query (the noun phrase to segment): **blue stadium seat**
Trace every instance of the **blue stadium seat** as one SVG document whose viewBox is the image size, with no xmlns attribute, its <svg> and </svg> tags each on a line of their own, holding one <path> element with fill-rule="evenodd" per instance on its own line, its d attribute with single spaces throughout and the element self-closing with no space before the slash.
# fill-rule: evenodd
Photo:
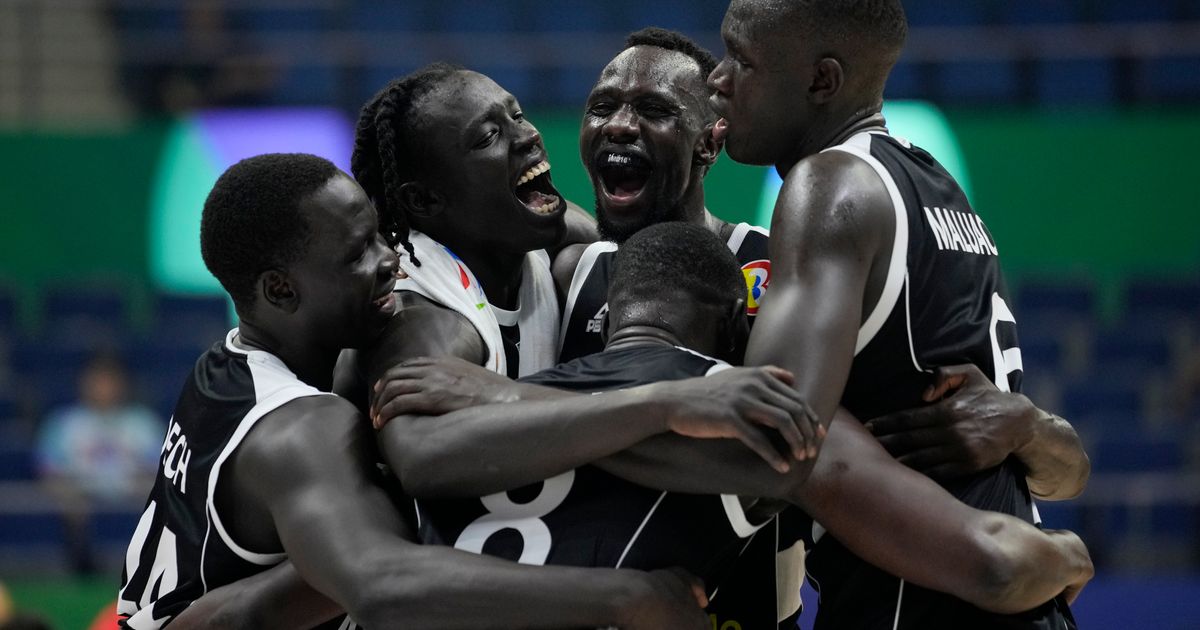
<svg viewBox="0 0 1200 630">
<path fill-rule="evenodd" d="M 354 1 L 350 3 L 350 28 L 357 31 L 389 31 L 412 32 L 432 30 L 435 20 L 431 8 L 432 3 L 424 2 L 415 3 L 403 2 Z"/>
<path fill-rule="evenodd" d="M 0 446 L 0 480 L 11 481 L 28 481 L 36 478 L 36 470 L 33 453 L 28 447 L 23 445 L 6 444 Z"/>
<path fill-rule="evenodd" d="M 1077 22 L 1081 18 L 1080 3 L 1076 0 L 1039 0 L 1035 2 L 1001 2 L 999 16 L 1002 21 L 1009 24 L 1025 25 L 1042 24 L 1065 24 Z"/>
<path fill-rule="evenodd" d="M 1185 17 L 1186 11 L 1182 10 L 1187 3 L 1176 0 L 1138 0 L 1133 2 L 1126 0 L 1100 0 L 1092 3 L 1091 13 L 1096 20 L 1104 22 L 1126 23 L 1131 22 L 1164 22 Z"/>
<path fill-rule="evenodd" d="M 904 10 L 909 23 L 912 27 L 945 26 L 974 26 L 986 24 L 992 20 L 995 3 L 982 0 L 967 2 L 959 0 L 916 0 L 904 2 Z"/>
<path fill-rule="evenodd" d="M 1135 423 L 1130 423 L 1123 435 L 1113 435 L 1098 440 L 1089 452 L 1093 473 L 1100 472 L 1174 472 L 1182 470 L 1185 459 L 1180 441 L 1173 436 L 1143 436 Z"/>
<path fill-rule="evenodd" d="M 81 288 L 64 288 L 52 290 L 46 293 L 44 298 L 41 337 L 52 344 L 95 350 L 119 347 L 129 335 L 129 313 L 125 293 L 119 289 L 100 286 L 86 286 Z"/>
<path fill-rule="evenodd" d="M 605 32 L 622 33 L 634 29 L 627 28 L 628 20 L 625 16 L 625 5 L 618 3 L 599 3 L 587 0 L 560 0 L 556 2 L 546 2 L 539 0 L 526 0 L 522 5 L 522 26 L 533 32 Z M 620 40 L 614 40 L 614 48 L 620 45 Z"/>
<path fill-rule="evenodd" d="M 656 26 L 681 31 L 693 37 L 718 32 L 728 3 L 723 0 L 656 0 L 652 2 L 642 2 L 634 3 L 633 23 L 628 30 L 634 30 L 649 26 Z"/>
<path fill-rule="evenodd" d="M 1110 60 L 1100 59 L 1088 59 L 1086 60 L 1039 60 L 1037 64 L 1037 93 L 1040 101 L 1045 104 L 1110 104 L 1116 99 L 1116 87 L 1114 73 L 1114 65 Z"/>
<path fill-rule="evenodd" d="M 1126 419 L 1125 423 L 1133 425 L 1137 423 L 1142 411 L 1142 384 L 1117 381 L 1104 383 L 1091 381 L 1066 385 L 1062 395 L 1063 415 L 1068 418 L 1097 414 L 1105 414 Z"/>
<path fill-rule="evenodd" d="M 1132 330 L 1120 329 L 1101 334 L 1094 340 L 1092 358 L 1099 367 L 1110 367 L 1129 366 L 1129 368 L 1142 370 L 1157 369 L 1162 370 L 1168 368 L 1172 357 L 1171 347 L 1166 339 L 1154 334 L 1154 330 L 1136 328 Z"/>
<path fill-rule="evenodd" d="M 521 30 L 521 13 L 513 6 L 505 2 L 495 2 L 491 0 L 460 0 L 453 2 L 435 2 L 434 17 L 436 24 L 435 29 L 448 32 L 478 32 L 482 33 L 513 32 Z"/>
<path fill-rule="evenodd" d="M 1021 285 L 1016 296 L 1014 313 L 1020 326 L 1025 327 L 1032 320 L 1042 320 L 1048 325 L 1055 325 L 1063 320 L 1090 321 L 1095 317 L 1097 299 L 1094 289 L 1086 282 L 1057 282 L 1029 281 Z"/>
<path fill-rule="evenodd" d="M 93 541 L 100 544 L 127 546 L 138 523 L 141 513 L 136 511 L 102 511 L 94 514 L 89 524 Z"/>
<path fill-rule="evenodd" d="M 923 92 L 922 79 L 921 75 L 922 69 L 918 64 L 907 62 L 902 58 L 893 69 L 889 76 L 885 89 L 885 100 L 891 100 L 921 98 L 928 97 Z"/>
<path fill-rule="evenodd" d="M 1009 101 L 1019 90 L 1020 78 L 1015 64 L 1010 62 L 972 61 L 944 63 L 939 72 L 940 84 L 938 88 L 939 99 L 948 103 L 963 103 L 970 104 L 993 103 Z"/>
<path fill-rule="evenodd" d="M 1134 327 L 1169 334 L 1173 325 L 1182 323 L 1193 327 L 1200 326 L 1200 278 L 1188 279 L 1144 278 L 1131 281 L 1125 289 L 1123 307 L 1127 327 Z"/>
<path fill-rule="evenodd" d="M 226 23 L 235 30 L 246 31 L 253 33 L 285 32 L 296 33 L 318 33 L 338 26 L 338 16 L 331 6 L 324 7 L 313 5 L 290 7 L 280 4 L 256 7 L 254 6 L 240 7 L 235 3 L 230 3 L 226 11 Z"/>
<path fill-rule="evenodd" d="M 221 331 L 218 335 L 223 335 L 225 331 L 232 327 L 231 314 L 227 298 L 220 296 L 203 296 L 159 295 L 156 300 L 155 308 L 156 314 L 156 324 L 161 330 L 174 329 L 178 332 L 181 327 L 199 327 L 210 333 L 217 328 Z"/>
<path fill-rule="evenodd" d="M 1189 57 L 1175 57 L 1160 59 L 1142 65 L 1148 98 L 1156 102 L 1181 103 L 1194 103 L 1200 96 L 1200 82 L 1196 79 L 1200 74 L 1200 55 Z"/>
<path fill-rule="evenodd" d="M 0 539 L 4 545 L 19 548 L 31 545 L 61 545 L 64 538 L 63 524 L 62 519 L 58 514 L 36 513 L 0 513 Z"/>
<path fill-rule="evenodd" d="M 11 339 L 16 337 L 20 334 L 17 329 L 18 309 L 18 304 L 16 296 L 7 286 L 0 284 L 0 339 Z"/>
<path fill-rule="evenodd" d="M 340 94 L 340 70 L 329 64 L 309 64 L 291 64 L 283 68 L 279 83 L 272 91 L 271 104 L 283 106 L 306 106 L 315 103 L 328 103 L 333 95 Z"/>
<path fill-rule="evenodd" d="M 1042 520 L 1043 527 L 1049 529 L 1067 529 L 1078 532 L 1081 528 L 1082 520 L 1080 506 L 1074 503 L 1058 501 L 1054 502 L 1045 501 L 1036 503 Z"/>
</svg>

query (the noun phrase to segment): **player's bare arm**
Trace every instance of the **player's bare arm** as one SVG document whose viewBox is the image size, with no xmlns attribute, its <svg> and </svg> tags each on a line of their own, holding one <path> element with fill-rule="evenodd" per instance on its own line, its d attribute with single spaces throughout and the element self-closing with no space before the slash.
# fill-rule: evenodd
<svg viewBox="0 0 1200 630">
<path fill-rule="evenodd" d="M 298 574 L 315 589 L 342 605 L 356 620 L 371 628 L 404 625 L 447 628 L 514 627 L 575 627 L 631 624 L 631 618 L 698 628 L 704 621 L 690 582 L 673 574 L 525 566 L 444 548 L 420 546 L 407 541 L 408 529 L 385 492 L 374 483 L 373 437 L 350 404 L 332 397 L 311 397 L 292 402 L 262 418 L 233 457 L 232 484 L 218 500 L 233 500 L 242 508 L 229 525 L 236 539 L 263 551 L 286 550 Z M 263 528 L 256 512 L 266 512 L 274 528 Z M 327 457 L 332 450 L 345 456 Z"/>
<path fill-rule="evenodd" d="M 289 560 L 257 574 L 212 590 L 194 602 L 171 622 L 171 628 L 178 630 L 204 630 L 210 628 L 224 630 L 290 630 L 303 627 L 312 627 L 333 619 L 345 612 L 338 604 L 310 586 L 303 579 Z"/>
<path fill-rule="evenodd" d="M 575 244 L 565 247 L 555 255 L 552 261 L 551 269 L 560 305 L 560 309 L 565 304 L 572 280 L 584 252 L 587 248 L 587 244 Z"/>
<path fill-rule="evenodd" d="M 1082 492 L 1090 473 L 1090 462 L 1079 437 L 1069 422 L 1037 407 L 1023 394 L 1002 392 L 973 364 L 940 368 L 934 372 L 934 381 L 922 396 L 930 405 L 900 412 L 868 421 L 867 427 L 887 450 L 901 462 L 937 480 L 946 480 L 987 469 L 1000 464 L 1011 453 L 1025 465 L 1030 490 L 1038 498 L 1052 500 L 1073 498 Z"/>
<path fill-rule="evenodd" d="M 760 308 L 747 351 L 746 362 L 752 365 L 778 365 L 796 374 L 796 388 L 815 409 L 824 424 L 832 419 L 847 381 L 861 322 L 881 293 L 895 228 L 895 214 L 881 179 L 863 160 L 840 152 L 816 154 L 798 163 L 787 175 L 773 216 L 770 249 L 772 272 L 770 299 Z"/>
<path fill-rule="evenodd" d="M 558 400 L 511 403 L 468 408 L 439 417 L 407 415 L 391 419 L 379 436 L 387 461 L 392 462 L 406 492 L 418 496 L 480 496 L 536 482 L 618 452 L 650 436 L 668 431 L 697 438 L 735 438 L 776 469 L 783 471 L 809 457 L 808 443 L 797 426 L 802 423 L 815 424 L 815 417 L 789 386 L 791 375 L 774 368 L 729 369 L 714 376 L 659 383 L 595 395 L 566 395 Z M 767 437 L 766 432 L 777 433 L 785 446 L 782 454 Z"/>
<path fill-rule="evenodd" d="M 869 563 L 921 586 L 948 593 L 994 612 L 1015 612 L 1031 609 L 1064 592 L 1073 595 L 1092 577 L 1092 564 L 1083 543 L 1071 532 L 1043 532 L 1015 517 L 974 509 L 958 501 L 931 480 L 897 463 L 851 415 L 839 410 L 817 460 L 783 475 L 777 474 L 740 445 L 728 440 L 697 441 L 670 435 L 660 435 L 596 464 L 605 470 L 637 483 L 669 491 L 700 493 L 726 493 L 784 499 L 805 509 L 836 538 Z"/>
</svg>

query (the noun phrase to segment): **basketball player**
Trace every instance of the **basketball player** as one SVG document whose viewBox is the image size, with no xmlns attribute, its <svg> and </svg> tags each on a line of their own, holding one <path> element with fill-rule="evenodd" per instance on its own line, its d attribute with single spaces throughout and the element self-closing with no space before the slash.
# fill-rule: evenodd
<svg viewBox="0 0 1200 630">
<path fill-rule="evenodd" d="M 596 214 L 603 242 L 566 246 L 554 261 L 555 279 L 565 300 L 559 357 L 563 362 L 603 350 L 602 332 L 608 286 L 615 247 L 644 227 L 666 221 L 684 221 L 708 227 L 730 247 L 740 261 L 750 287 L 747 312 L 753 319 L 758 307 L 757 299 L 770 281 L 766 230 L 743 223 L 735 225 L 717 218 L 705 206 L 703 181 L 722 149 L 711 133 L 717 118 L 706 100 L 711 92 L 703 81 L 716 65 L 714 56 L 681 33 L 648 27 L 627 36 L 624 49 L 602 71 L 587 100 L 580 136 L 581 157 L 594 187 Z"/>
<path fill-rule="evenodd" d="M 907 28 L 899 0 L 838 1 L 732 0 L 721 29 L 728 53 L 709 78 L 715 108 L 723 117 L 713 131 L 735 161 L 774 166 L 785 179 L 772 220 L 772 296 L 760 311 L 747 353 L 747 362 L 779 364 L 795 372 L 799 391 L 814 404 L 823 422 L 831 421 L 839 404 L 860 418 L 871 418 L 919 405 L 936 367 L 974 362 L 1005 391 L 1019 391 L 1021 367 L 1014 322 L 999 267 L 997 246 L 951 176 L 927 153 L 888 134 L 881 112 L 884 83 L 903 46 Z M 823 537 L 808 557 L 809 571 L 822 594 L 817 627 L 856 628 L 1000 627 L 1065 628 L 1075 625 L 1061 598 L 1014 617 L 993 614 L 955 598 L 909 585 L 858 559 L 832 538 Z M 1024 470 L 1015 456 L 1000 465 L 948 483 L 948 488 L 969 505 L 1036 520 Z M 1064 423 L 1048 423 L 1016 445 L 1017 454 L 1033 443 L 1070 445 Z M 1081 482 L 1087 475 L 1086 459 L 1066 457 L 1049 462 L 1061 466 L 1054 477 Z M 936 453 L 936 443 L 909 456 L 909 464 Z M 1062 488 L 1040 488 L 1033 479 L 1035 493 L 1062 492 Z"/>
<path fill-rule="evenodd" d="M 546 249 L 563 241 L 567 204 L 553 185 L 540 133 L 524 116 L 515 98 L 486 76 L 446 64 L 434 64 L 390 83 L 363 107 L 357 126 L 351 170 L 380 212 L 382 233 L 401 255 L 406 278 L 398 283 L 398 312 L 376 344 L 360 356 L 345 357 L 337 391 L 365 405 L 366 383 L 374 383 L 385 370 L 406 358 L 418 356 L 456 356 L 513 377 L 553 365 L 558 316 Z M 543 283 L 548 296 L 535 291 Z"/>
<path fill-rule="evenodd" d="M 605 242 L 566 247 L 555 261 L 556 278 L 565 301 L 560 360 L 565 361 L 602 349 L 601 332 L 616 245 L 641 228 L 662 221 L 684 221 L 706 226 L 726 242 L 742 264 L 748 287 L 747 305 L 752 322 L 770 281 L 766 231 L 743 224 L 735 226 L 719 219 L 704 207 L 703 179 L 722 147 L 711 134 L 718 117 L 706 101 L 712 92 L 703 82 L 717 62 L 708 52 L 677 32 L 645 28 L 628 36 L 625 49 L 606 66 L 589 97 L 580 136 L 581 152 L 596 191 L 596 212 Z M 942 368 L 937 384 L 925 399 L 933 402 L 952 389 L 954 394 L 940 403 L 876 419 L 870 424 L 888 448 L 905 463 L 940 476 L 973 473 L 995 465 L 1014 452 L 1046 498 L 1068 498 L 1082 491 L 1088 463 L 1078 437 L 1066 422 L 1040 410 L 1020 394 L 1002 394 L 972 366 Z M 764 565 L 773 573 L 776 567 L 792 561 L 797 577 L 803 572 L 795 542 L 808 527 L 806 518 L 789 511 L 777 522 L 780 554 L 759 535 L 743 556 L 743 563 Z M 765 571 L 747 569 L 745 576 L 713 602 L 720 615 L 739 597 L 753 602 L 771 590 L 754 579 Z M 784 594 L 790 614 L 782 620 L 785 626 L 800 613 L 794 594 Z"/>
<path fill-rule="evenodd" d="M 1014 518 L 967 508 L 927 479 L 897 463 L 849 416 L 834 425 L 808 480 L 809 463 L 799 463 L 783 476 L 746 457 L 747 451 L 724 440 L 688 440 L 669 436 L 647 437 L 645 429 L 618 418 L 590 417 L 562 406 L 558 415 L 535 414 L 529 404 L 503 404 L 460 410 L 439 418 L 398 416 L 381 433 L 386 450 L 407 465 L 397 471 L 406 487 L 419 497 L 423 540 L 530 562 L 620 566 L 662 566 L 677 562 L 702 573 L 708 589 L 723 588 L 730 550 L 739 547 L 774 508 L 715 495 L 718 491 L 784 499 L 804 506 L 857 551 L 917 581 L 998 610 L 1021 610 L 1045 601 L 1066 589 L 1077 590 L 1092 574 L 1086 551 L 1076 536 L 1061 531 L 1048 536 Z M 737 334 L 745 334 L 743 288 L 732 253 L 706 228 L 673 221 L 640 230 L 621 248 L 610 292 L 609 343 L 607 350 L 532 376 L 525 380 L 586 393 L 714 372 L 719 362 L 703 355 L 731 356 Z M 768 628 L 777 622 L 772 583 L 765 610 L 740 609 L 739 627 Z M 668 494 L 664 490 L 710 495 L 706 497 Z"/>
<path fill-rule="evenodd" d="M 645 628 L 705 626 L 689 582 L 678 574 L 530 568 L 448 550 L 410 544 L 404 521 L 380 483 L 370 430 L 351 404 L 327 392 L 340 348 L 367 345 L 393 316 L 396 256 L 379 235 L 377 214 L 359 186 L 325 159 L 302 154 L 270 154 L 241 161 L 223 174 L 204 203 L 200 241 L 206 265 L 234 300 L 241 324 L 200 358 L 185 385 L 168 430 L 158 476 L 128 551 L 117 610 L 124 628 L 159 628 L 209 590 L 262 572 L 287 558 L 304 580 L 369 627 L 545 627 L 629 625 Z M 333 617 L 325 597 L 282 598 L 288 606 L 262 626 L 295 627 L 300 619 Z M 356 627 L 347 619 L 339 627 Z"/>
</svg>

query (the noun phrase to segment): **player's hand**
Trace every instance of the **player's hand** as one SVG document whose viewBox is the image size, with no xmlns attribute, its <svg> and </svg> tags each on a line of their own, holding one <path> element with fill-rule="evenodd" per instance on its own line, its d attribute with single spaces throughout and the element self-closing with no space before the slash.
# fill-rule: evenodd
<svg viewBox="0 0 1200 630">
<path fill-rule="evenodd" d="M 816 415 L 793 388 L 793 375 L 788 371 L 772 366 L 749 368 L 730 368 L 712 376 L 662 383 L 660 391 L 665 394 L 672 410 L 666 417 L 668 430 L 682 435 L 699 438 L 731 438 L 740 440 L 779 472 L 787 472 L 790 468 L 788 457 L 777 450 L 763 429 L 777 432 L 786 442 L 792 458 L 799 461 L 815 457 L 825 432 Z"/>
<path fill-rule="evenodd" d="M 509 401 L 513 398 L 512 381 L 506 377 L 464 360 L 453 357 L 430 358 L 420 357 L 404 361 L 388 370 L 374 386 L 371 415 L 373 425 L 377 430 L 399 415 L 441 415 L 469 407 Z"/>
<path fill-rule="evenodd" d="M 1071 564 L 1078 574 L 1065 588 L 1062 595 L 1068 604 L 1073 603 L 1086 584 L 1094 577 L 1094 567 L 1088 551 L 1082 540 L 1075 534 L 1068 530 L 1044 530 L 1060 547 L 1071 561 Z"/>
<path fill-rule="evenodd" d="M 624 607 L 619 627 L 623 630 L 661 630 L 665 629 L 702 630 L 711 630 L 711 624 L 703 609 L 708 602 L 701 581 L 679 568 L 654 571 L 640 575 L 634 595 L 628 605 Z"/>
<path fill-rule="evenodd" d="M 975 366 L 970 364 L 940 368 L 935 372 L 933 382 L 922 395 L 929 405 L 869 420 L 865 426 L 898 461 L 934 479 L 945 480 L 995 467 L 1032 438 L 1033 424 L 1040 417 L 1037 408 L 1024 395 L 1002 392 Z"/>
</svg>

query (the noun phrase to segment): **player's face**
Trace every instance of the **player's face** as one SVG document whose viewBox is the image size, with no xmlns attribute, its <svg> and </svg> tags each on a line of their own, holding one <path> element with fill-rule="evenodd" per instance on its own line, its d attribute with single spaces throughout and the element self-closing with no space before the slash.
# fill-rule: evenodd
<svg viewBox="0 0 1200 630">
<path fill-rule="evenodd" d="M 638 46 L 625 50 L 606 66 L 588 98 L 580 134 L 581 156 L 592 182 L 596 196 L 596 209 L 600 232 L 608 239 L 622 241 L 646 226 L 668 220 L 682 220 L 683 200 L 696 187 L 702 186 L 703 170 L 697 166 L 695 153 L 709 136 L 707 94 L 697 63 L 687 55 L 653 46 Z"/>
<path fill-rule="evenodd" d="M 395 305 L 393 290 L 398 262 L 397 256 L 378 232 L 378 220 L 376 211 L 359 185 L 347 176 L 339 174 L 300 205 L 310 228 L 310 236 L 305 253 L 290 269 L 290 275 L 297 288 L 301 312 L 314 338 L 331 347 L 360 347 L 373 340 L 394 313 Z"/>
<path fill-rule="evenodd" d="M 546 152 L 539 132 L 524 116 L 515 98 L 485 75 L 462 70 L 435 88 L 418 103 L 421 155 L 412 156 L 421 162 L 422 179 L 445 200 L 444 220 L 458 242 L 510 252 L 524 252 L 551 246 L 558 242 L 565 230 L 565 202 L 551 182 Z"/>
<path fill-rule="evenodd" d="M 724 141 L 726 150 L 732 158 L 742 163 L 767 165 L 785 162 L 796 149 L 807 125 L 808 109 L 805 97 L 806 87 L 811 82 L 811 64 L 804 64 L 804 46 L 782 33 L 770 21 L 771 16 L 754 0 L 733 0 L 727 12 L 721 28 L 726 50 L 725 55 L 708 79 L 708 84 L 715 92 L 711 98 L 712 106 L 723 119 L 717 123 L 716 136 Z"/>
</svg>

